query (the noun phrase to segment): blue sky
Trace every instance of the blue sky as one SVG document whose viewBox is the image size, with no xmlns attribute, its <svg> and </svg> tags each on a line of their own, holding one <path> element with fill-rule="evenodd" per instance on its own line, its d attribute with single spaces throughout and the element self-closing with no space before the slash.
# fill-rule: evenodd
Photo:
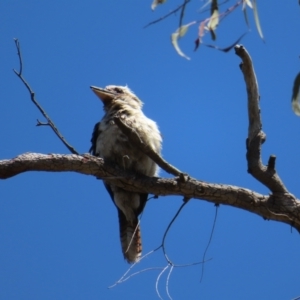
<svg viewBox="0 0 300 300">
<path fill-rule="evenodd" d="M 25 152 L 50 153 L 70 153 L 48 127 L 36 127 L 36 119 L 44 120 L 30 100 L 28 92 L 11 69 L 19 67 L 13 37 L 20 40 L 24 64 L 24 75 L 36 93 L 36 97 L 69 142 L 81 153 L 88 152 L 93 125 L 103 116 L 102 104 L 89 89 L 89 85 L 104 86 L 110 84 L 127 85 L 144 101 L 144 113 L 157 122 L 163 135 L 163 154 L 166 160 L 198 179 L 210 182 L 238 185 L 265 194 L 270 192 L 248 174 L 245 157 L 245 142 L 247 131 L 246 89 L 239 67 L 240 60 L 233 52 L 225 53 L 203 47 L 193 53 L 194 41 L 197 35 L 197 26 L 191 27 L 180 43 L 181 48 L 192 59 L 188 61 L 178 56 L 171 45 L 170 36 L 177 28 L 179 15 L 173 16 L 163 22 L 145 29 L 144 25 L 168 12 L 181 1 L 169 1 L 154 12 L 150 9 L 151 1 L 6 1 L 1 4 L 0 15 L 2 21 L 0 58 L 1 62 L 0 115 L 0 159 L 9 159 Z M 156 270 L 142 273 L 111 289 L 107 288 L 121 277 L 128 267 L 122 256 L 118 230 L 117 212 L 101 182 L 93 177 L 70 173 L 31 172 L 0 182 L 0 299 L 156 299 L 155 282 L 160 271 Z M 201 266 L 174 269 L 169 281 L 169 289 L 173 299 L 291 299 L 300 295 L 300 235 L 285 224 L 267 221 L 256 215 L 227 206 L 220 206 L 214 236 L 206 257 L 211 259 L 205 265 L 204 277 L 200 285 Z M 265 43 L 259 38 L 250 13 L 251 31 L 242 41 L 252 56 L 260 88 L 263 129 L 267 135 L 262 154 L 265 164 L 270 154 L 277 155 L 277 171 L 291 193 L 300 196 L 300 171 L 299 152 L 300 120 L 292 112 L 290 103 L 293 79 L 300 70 L 299 58 L 300 44 L 299 40 L 300 12 L 298 1 L 273 1 L 272 5 L 263 1 L 257 1 Z M 209 238 L 215 211 L 215 206 L 204 201 L 192 200 L 186 205 L 167 237 L 166 246 L 170 258 L 178 265 L 201 260 Z M 181 197 L 161 197 L 148 203 L 141 219 L 144 254 L 160 245 L 164 231 L 182 202 Z M 222 22 L 217 31 L 217 44 L 221 47 L 228 46 L 247 30 L 240 7 Z M 166 262 L 160 250 L 136 266 L 135 271 L 151 267 L 166 267 Z M 194 1 L 187 9 L 184 22 L 203 19 L 206 15 L 196 13 L 203 3 Z M 167 300 L 165 289 L 167 274 L 161 276 L 158 286 L 162 297 Z M 212 42 L 207 34 L 205 42 Z"/>
</svg>

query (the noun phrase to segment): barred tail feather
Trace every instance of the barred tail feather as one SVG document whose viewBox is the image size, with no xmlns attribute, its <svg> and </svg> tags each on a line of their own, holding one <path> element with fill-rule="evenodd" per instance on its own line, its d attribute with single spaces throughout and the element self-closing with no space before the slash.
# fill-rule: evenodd
<svg viewBox="0 0 300 300">
<path fill-rule="evenodd" d="M 125 216 L 122 212 L 122 211 L 118 209 L 119 218 L 120 236 L 121 243 L 122 249 L 123 254 L 128 263 L 133 263 L 138 262 L 141 256 L 142 250 L 142 246 L 140 226 L 139 226 L 137 217 L 133 222 L 128 222 Z"/>
</svg>

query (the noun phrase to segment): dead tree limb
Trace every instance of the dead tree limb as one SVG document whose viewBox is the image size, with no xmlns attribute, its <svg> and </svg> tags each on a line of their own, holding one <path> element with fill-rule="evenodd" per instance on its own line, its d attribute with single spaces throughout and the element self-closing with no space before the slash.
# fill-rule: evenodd
<svg viewBox="0 0 300 300">
<path fill-rule="evenodd" d="M 269 188 L 273 195 L 289 193 L 275 170 L 275 157 L 274 155 L 270 157 L 268 166 L 263 165 L 261 157 L 261 145 L 266 141 L 266 136 L 262 129 L 262 122 L 261 120 L 259 103 L 260 99 L 257 81 L 254 69 L 250 55 L 242 45 L 237 45 L 235 48 L 236 53 L 242 60 L 240 67 L 243 73 L 247 91 L 248 99 L 248 115 L 249 119 L 248 136 L 246 142 L 247 152 L 248 172 L 256 179 L 264 185 Z"/>
<path fill-rule="evenodd" d="M 265 219 L 273 220 L 283 222 L 288 224 L 295 228 L 300 232 L 300 201 L 291 194 L 262 195 L 251 190 L 236 186 L 219 184 L 214 184 L 190 178 L 187 182 L 182 182 L 176 178 L 169 179 L 143 176 L 131 173 L 108 164 L 102 159 L 87 154 L 83 155 L 70 155 L 26 153 L 13 159 L 0 161 L 0 179 L 6 179 L 28 171 L 73 172 L 89 175 L 104 179 L 129 191 L 149 193 L 156 195 L 163 196 L 178 195 L 187 198 L 191 198 L 205 200 L 209 202 L 227 205 L 243 209 L 261 216 Z"/>
</svg>

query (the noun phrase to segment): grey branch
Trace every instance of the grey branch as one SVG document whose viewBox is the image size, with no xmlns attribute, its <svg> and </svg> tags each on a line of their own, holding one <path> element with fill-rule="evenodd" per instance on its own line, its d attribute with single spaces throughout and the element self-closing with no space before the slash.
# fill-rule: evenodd
<svg viewBox="0 0 300 300">
<path fill-rule="evenodd" d="M 19 68 L 19 72 L 14 69 L 13 70 L 14 72 L 20 79 L 26 87 L 30 94 L 31 99 L 32 101 L 46 119 L 48 121 L 45 123 L 43 123 L 38 120 L 37 121 L 37 126 L 46 125 L 50 126 L 51 128 L 58 137 L 69 150 L 70 152 L 74 154 L 78 154 L 74 147 L 69 144 L 62 135 L 57 128 L 45 111 L 37 101 L 35 97 L 35 93 L 34 92 L 30 86 L 24 78 L 22 74 L 23 70 L 23 63 L 21 53 L 20 44 L 18 40 L 19 39 L 14 39 L 17 50 L 17 55 L 18 53 L 20 67 Z"/>
<path fill-rule="evenodd" d="M 12 159 L 0 161 L 0 179 L 6 179 L 25 172 L 32 171 L 67 172 L 71 171 L 104 179 L 127 190 L 144 193 L 149 193 L 161 196 L 178 195 L 187 198 L 192 198 L 205 200 L 209 202 L 227 205 L 243 209 L 261 216 L 265 219 L 283 222 L 289 224 L 300 232 L 300 201 L 290 194 L 286 193 L 271 195 L 262 195 L 251 190 L 236 186 L 219 184 L 214 184 L 194 179 L 190 179 L 186 182 L 182 182 L 175 178 L 169 179 L 143 176 L 130 173 L 109 164 L 102 159 L 87 154 L 81 155 L 70 155 L 26 153 Z"/>
<path fill-rule="evenodd" d="M 246 49 L 241 45 L 237 45 L 235 48 L 236 53 L 242 60 L 240 67 L 243 73 L 247 91 L 248 99 L 248 114 L 249 120 L 248 135 L 246 143 L 247 151 L 248 172 L 260 182 L 270 189 L 271 192 L 275 195 L 289 193 L 275 170 L 275 157 L 273 154 L 269 160 L 269 166 L 265 166 L 262 162 L 261 155 L 261 145 L 266 141 L 266 136 L 262 129 L 262 123 L 260 115 L 260 110 L 259 103 L 260 99 L 257 81 L 251 58 Z"/>
</svg>

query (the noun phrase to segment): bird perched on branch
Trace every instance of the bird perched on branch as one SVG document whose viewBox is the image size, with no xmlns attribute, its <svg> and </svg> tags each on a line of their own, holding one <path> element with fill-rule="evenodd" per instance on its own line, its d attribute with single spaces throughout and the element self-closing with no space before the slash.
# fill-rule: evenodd
<svg viewBox="0 0 300 300">
<path fill-rule="evenodd" d="M 131 143 L 128 138 L 114 122 L 114 117 L 118 116 L 125 124 L 133 129 L 144 143 L 152 148 L 155 152 L 159 154 L 161 150 L 161 135 L 155 122 L 145 116 L 142 111 L 143 102 L 127 87 L 110 85 L 104 88 L 91 87 L 94 93 L 100 98 L 104 105 L 105 114 L 101 121 L 95 125 L 91 141 L 92 145 L 90 151 L 94 155 L 99 156 L 112 163 L 116 164 L 121 168 L 145 175 L 149 176 L 153 176 L 157 175 L 158 169 L 157 165 L 145 154 L 136 146 Z M 138 218 L 145 206 L 147 200 L 148 194 L 131 192 L 109 183 L 104 180 L 105 186 L 118 210 L 121 243 L 123 255 L 127 262 L 132 263 L 137 262 L 141 256 L 142 248 L 140 228 Z"/>
</svg>

